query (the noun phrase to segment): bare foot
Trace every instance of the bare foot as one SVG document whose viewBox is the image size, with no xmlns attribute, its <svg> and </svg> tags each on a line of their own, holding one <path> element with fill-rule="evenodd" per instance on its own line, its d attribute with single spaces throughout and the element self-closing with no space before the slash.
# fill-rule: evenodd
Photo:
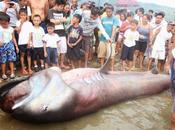
<svg viewBox="0 0 175 130">
<path fill-rule="evenodd" d="M 60 64 L 60 68 L 65 69 L 70 69 L 70 67 L 69 66 L 61 65 Z"/>
<path fill-rule="evenodd" d="M 175 113 L 173 113 L 171 117 L 171 125 L 170 130 L 175 130 Z"/>
<path fill-rule="evenodd" d="M 112 67 L 109 69 L 112 71 L 114 71 L 114 68 Z"/>
<path fill-rule="evenodd" d="M 129 70 L 132 71 L 136 71 L 136 68 L 134 66 Z"/>
<path fill-rule="evenodd" d="M 30 76 L 31 74 L 32 76 L 33 72 L 30 68 L 28 72 Z"/>
<path fill-rule="evenodd" d="M 28 72 L 24 69 L 22 69 L 21 72 L 22 75 L 28 75 Z"/>
</svg>

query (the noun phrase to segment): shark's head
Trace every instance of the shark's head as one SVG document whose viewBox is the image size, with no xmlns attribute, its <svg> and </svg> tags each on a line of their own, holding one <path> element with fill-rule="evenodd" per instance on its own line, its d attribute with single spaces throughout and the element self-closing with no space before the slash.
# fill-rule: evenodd
<svg viewBox="0 0 175 130">
<path fill-rule="evenodd" d="M 51 113 L 54 114 L 54 112 L 58 111 L 62 112 L 69 108 L 73 105 L 74 90 L 68 86 L 67 87 L 66 83 L 62 80 L 60 72 L 57 68 L 50 68 L 37 73 L 36 73 L 29 78 L 21 79 L 11 82 L 10 82 L 0 88 L 0 106 L 3 111 L 14 114 L 16 114 L 18 117 L 19 111 L 21 116 L 24 115 L 29 115 L 27 116 L 33 115 L 29 118 L 33 118 L 33 119 L 47 115 L 47 113 Z"/>
</svg>

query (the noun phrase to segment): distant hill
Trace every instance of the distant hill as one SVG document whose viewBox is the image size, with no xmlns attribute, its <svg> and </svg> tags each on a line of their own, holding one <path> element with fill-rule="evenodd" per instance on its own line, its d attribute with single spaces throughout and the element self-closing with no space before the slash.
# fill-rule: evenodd
<svg viewBox="0 0 175 130">
<path fill-rule="evenodd" d="M 160 11 L 164 11 L 166 15 L 165 17 L 167 21 L 172 21 L 174 20 L 175 22 L 175 8 L 167 7 L 168 6 L 163 6 L 155 4 L 142 3 L 138 2 L 137 1 L 137 6 L 133 7 L 129 7 L 129 5 L 127 8 L 132 11 L 136 11 L 134 10 L 139 7 L 142 7 L 146 10 L 144 11 L 148 11 L 150 9 L 154 10 L 156 12 Z M 103 0 L 91 0 L 93 1 L 97 4 L 96 5 L 100 6 L 104 6 L 102 5 L 106 2 L 110 3 L 115 6 L 115 9 L 119 9 L 120 8 L 116 6 L 117 0 L 107 0 L 109 1 Z M 82 3 L 86 1 L 87 3 L 87 0 L 80 0 L 80 3 Z M 127 7 L 122 7 L 125 8 Z"/>
<path fill-rule="evenodd" d="M 165 12 L 165 16 L 166 20 L 171 21 L 173 21 L 174 20 L 175 22 L 175 8 L 168 7 L 166 6 L 162 6 L 154 4 L 148 4 L 142 3 L 138 3 L 140 7 L 143 7 L 146 11 L 150 9 L 154 10 L 156 12 L 160 11 L 164 11 Z"/>
</svg>

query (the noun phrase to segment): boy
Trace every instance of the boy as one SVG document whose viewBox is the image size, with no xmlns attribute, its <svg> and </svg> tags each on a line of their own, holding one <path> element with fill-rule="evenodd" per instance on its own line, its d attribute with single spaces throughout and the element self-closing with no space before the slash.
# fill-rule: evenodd
<svg viewBox="0 0 175 130">
<path fill-rule="evenodd" d="M 55 24 L 50 22 L 50 23 L 47 24 L 47 29 L 48 33 L 44 35 L 46 36 L 43 37 L 44 47 L 44 55 L 46 59 L 45 69 L 46 68 L 48 68 L 50 66 L 54 66 L 58 65 L 58 57 L 57 48 L 59 47 L 60 37 L 55 33 L 54 32 L 55 28 Z"/>
<path fill-rule="evenodd" d="M 130 61 L 129 62 L 129 69 L 130 71 L 132 67 L 133 57 L 133 56 L 135 49 L 134 50 L 136 43 L 136 41 L 139 40 L 139 34 L 137 30 L 138 22 L 137 20 L 133 20 L 131 21 L 131 25 L 130 29 L 126 30 L 126 32 L 124 34 L 124 44 L 122 50 L 121 56 L 122 64 L 122 70 L 126 70 L 127 66 L 126 68 L 126 60 Z"/>
<path fill-rule="evenodd" d="M 0 61 L 2 72 L 2 79 L 6 80 L 7 78 L 8 80 L 6 73 L 6 63 L 9 62 L 10 68 L 10 73 L 11 71 L 10 77 L 11 79 L 15 78 L 14 69 L 14 63 L 12 62 L 16 61 L 16 56 L 15 49 L 16 48 L 17 53 L 19 52 L 17 44 L 14 36 L 14 32 L 13 28 L 9 26 L 10 18 L 7 14 L 3 13 L 1 13 L 0 22 L 0 32 L 1 36 L 0 37 Z M 15 48 L 14 47 L 15 44 Z"/>
<path fill-rule="evenodd" d="M 77 14 L 76 13 L 73 17 L 72 21 L 72 25 L 68 28 L 68 41 L 67 39 L 68 47 L 68 58 L 70 59 L 73 70 L 75 68 L 75 64 L 78 60 L 78 66 L 81 67 L 81 54 L 80 50 L 82 38 L 82 32 L 83 32 L 82 28 L 79 24 L 81 21 L 81 17 L 82 19 L 81 15 Z"/>
<path fill-rule="evenodd" d="M 30 74 L 34 73 L 33 72 L 31 69 L 31 57 L 32 53 L 31 44 L 30 35 L 32 31 L 33 26 L 31 22 L 29 22 L 27 16 L 27 12 L 24 8 L 20 9 L 19 13 L 20 19 L 16 24 L 16 29 L 19 34 L 19 39 L 18 43 L 20 52 L 20 55 L 21 69 L 22 67 L 21 71 L 23 75 Z M 25 69 L 24 60 L 26 54 L 27 54 L 28 69 L 28 73 Z"/>
<path fill-rule="evenodd" d="M 66 13 L 65 15 L 63 8 L 64 10 L 65 3 L 66 5 L 65 1 L 61 0 L 57 0 L 54 7 L 53 8 L 49 10 L 48 19 L 50 19 L 50 22 L 53 22 L 55 25 L 55 33 L 59 35 L 57 36 L 59 36 L 61 41 L 60 42 L 60 49 L 58 50 L 61 55 L 60 67 L 66 69 L 70 68 L 69 67 L 64 65 L 64 61 L 65 55 L 67 52 L 66 36 L 65 27 L 64 29 L 64 24 L 67 20 L 66 17 Z"/>
<path fill-rule="evenodd" d="M 31 9 L 29 5 L 29 1 L 27 0 L 19 0 L 20 9 L 21 8 L 22 8 L 26 9 L 28 17 L 28 20 L 30 20 L 32 14 Z"/>
<path fill-rule="evenodd" d="M 113 13 L 114 9 L 112 5 L 110 5 L 106 7 L 106 16 L 104 16 L 101 20 L 103 26 L 108 35 L 114 40 L 115 39 L 115 35 L 118 27 L 119 26 L 119 22 L 117 18 L 114 15 L 113 17 Z M 98 58 L 100 58 L 101 67 L 102 66 L 103 66 L 105 58 L 108 55 L 109 51 L 109 45 L 110 45 L 104 37 L 105 36 L 101 36 L 100 38 L 100 42 L 98 50 Z M 112 44 L 112 48 L 111 63 L 111 71 L 115 70 L 114 69 L 114 65 L 115 49 L 115 44 Z"/>
<path fill-rule="evenodd" d="M 34 26 L 32 31 L 31 36 L 32 45 L 34 49 L 33 50 L 34 68 L 34 70 L 37 72 L 39 69 L 37 63 L 37 61 L 38 57 L 39 57 L 41 68 L 42 71 L 44 68 L 44 55 L 43 42 L 42 40 L 44 35 L 45 35 L 44 29 L 41 26 L 40 28 L 41 19 L 40 15 L 34 15 L 33 18 L 33 22 Z"/>
</svg>

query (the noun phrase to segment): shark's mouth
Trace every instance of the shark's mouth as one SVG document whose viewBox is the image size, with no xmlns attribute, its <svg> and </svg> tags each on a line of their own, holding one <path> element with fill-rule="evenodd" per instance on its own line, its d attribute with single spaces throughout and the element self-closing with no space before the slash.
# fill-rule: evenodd
<svg viewBox="0 0 175 130">
<path fill-rule="evenodd" d="M 22 83 L 22 82 L 26 83 L 29 78 L 30 77 L 19 77 L 21 78 L 17 78 L 14 80 L 9 82 L 2 85 L 1 84 L 0 91 L 0 106 L 2 110 L 8 112 L 12 112 L 12 107 L 14 104 L 16 99 L 19 99 L 24 96 L 28 94 L 29 91 L 26 88 L 25 92 L 24 90 L 20 91 L 16 91 L 16 93 L 12 93 L 11 89 L 12 90 L 15 89 L 19 89 L 18 84 Z"/>
</svg>

